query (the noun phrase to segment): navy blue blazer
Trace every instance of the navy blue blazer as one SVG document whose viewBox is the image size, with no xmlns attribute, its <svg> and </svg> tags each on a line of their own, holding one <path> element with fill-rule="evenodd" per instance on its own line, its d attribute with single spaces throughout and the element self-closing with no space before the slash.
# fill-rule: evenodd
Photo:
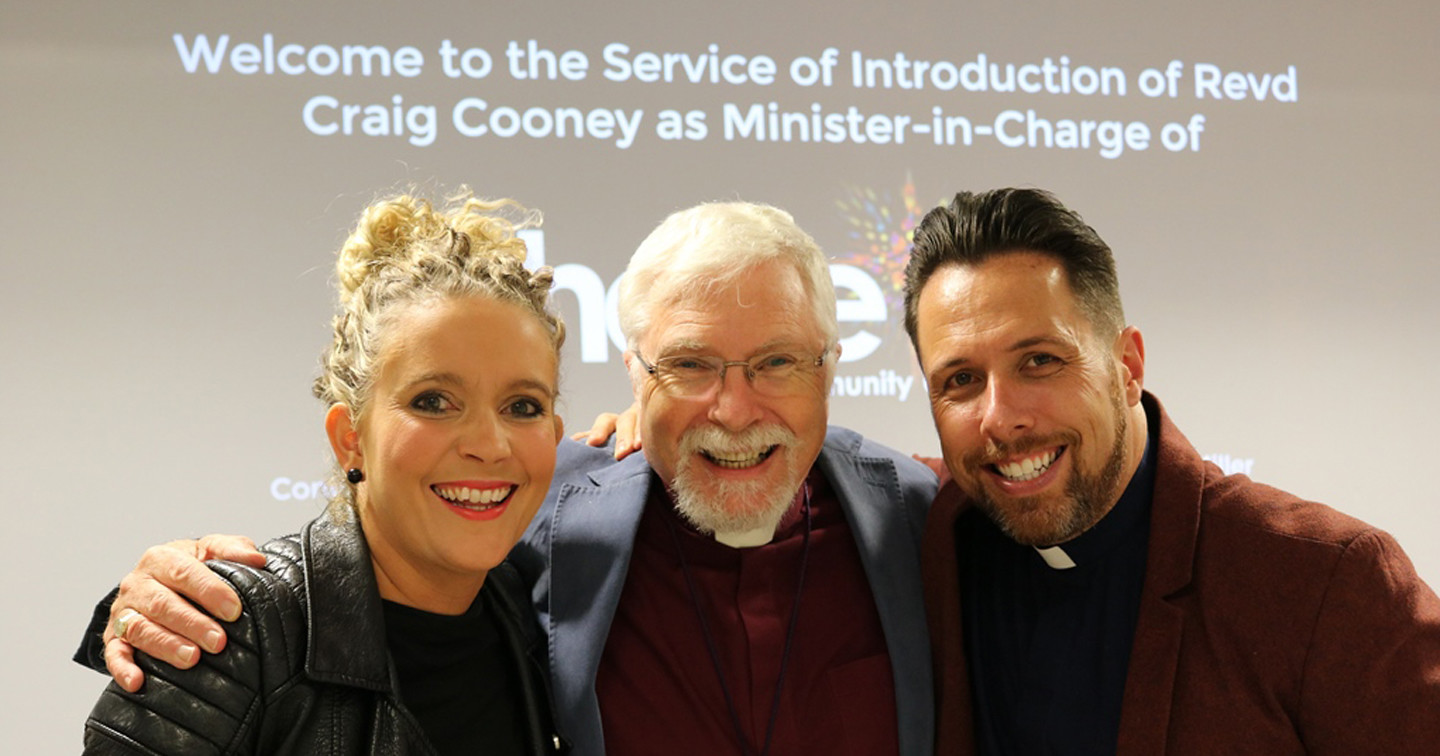
<svg viewBox="0 0 1440 756">
<path fill-rule="evenodd" d="M 560 444 L 555 477 L 544 504 L 510 558 L 533 586 L 534 603 L 547 634 L 558 730 L 573 742 L 576 755 L 599 756 L 604 753 L 602 726 L 595 688 L 598 665 L 628 571 L 630 555 L 653 476 L 643 454 L 634 454 L 617 463 L 609 450 L 566 440 Z M 932 471 L 905 455 L 869 441 L 852 431 L 831 425 L 816 464 L 836 492 L 852 530 L 877 608 L 893 668 L 901 756 L 930 756 L 933 750 L 934 710 L 928 633 L 922 598 L 919 546 L 926 515 L 938 487 Z"/>
</svg>

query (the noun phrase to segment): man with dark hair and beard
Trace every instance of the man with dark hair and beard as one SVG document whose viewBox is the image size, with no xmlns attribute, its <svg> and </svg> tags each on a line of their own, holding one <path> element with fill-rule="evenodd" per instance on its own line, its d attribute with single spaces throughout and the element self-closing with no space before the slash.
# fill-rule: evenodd
<svg viewBox="0 0 1440 756">
<path fill-rule="evenodd" d="M 946 466 L 952 475 L 931 509 L 922 550 L 936 680 L 938 754 L 1433 754 L 1440 745 L 1440 603 L 1390 536 L 1342 514 L 1204 463 L 1143 386 L 1146 353 L 1140 331 L 1125 323 L 1110 248 L 1078 216 L 1042 190 L 1006 189 L 979 194 L 963 193 L 928 214 L 916 230 L 906 283 L 906 324 L 926 379 Z"/>
</svg>

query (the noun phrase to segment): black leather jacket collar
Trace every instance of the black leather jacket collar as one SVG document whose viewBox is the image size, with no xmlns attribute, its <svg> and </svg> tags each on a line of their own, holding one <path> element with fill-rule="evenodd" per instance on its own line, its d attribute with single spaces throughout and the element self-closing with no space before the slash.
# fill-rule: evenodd
<svg viewBox="0 0 1440 756">
<path fill-rule="evenodd" d="M 139 694 L 128 694 L 111 683 L 86 721 L 86 753 L 212 752 L 230 754 L 434 754 L 414 717 L 400 705 L 385 639 L 383 612 L 367 545 L 354 515 L 345 510 L 317 518 L 300 533 L 266 543 L 267 567 L 261 570 L 223 561 L 209 565 L 238 591 L 245 608 L 240 619 L 225 626 L 230 639 L 224 653 L 204 656 L 195 669 L 179 671 L 137 653 L 149 681 Z M 543 642 L 526 587 L 508 561 L 489 572 L 484 598 L 518 667 L 524 726 L 534 756 L 568 751 L 568 745 L 555 735 Z M 98 609 L 77 660 L 104 671 L 101 644 L 109 598 Z"/>
<path fill-rule="evenodd" d="M 307 647 L 305 673 L 313 680 L 394 694 L 390 664 L 384 636 L 384 617 L 369 550 L 357 518 L 347 508 L 336 513 L 331 506 L 332 511 L 308 524 L 300 535 L 304 591 L 307 604 Z"/>
</svg>

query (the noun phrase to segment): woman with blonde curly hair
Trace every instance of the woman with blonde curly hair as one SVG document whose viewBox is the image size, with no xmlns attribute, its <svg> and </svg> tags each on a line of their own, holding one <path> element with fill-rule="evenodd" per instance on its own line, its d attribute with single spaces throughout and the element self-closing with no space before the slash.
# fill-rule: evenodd
<svg viewBox="0 0 1440 756">
<path fill-rule="evenodd" d="M 262 568 L 227 562 L 209 563 L 242 597 L 242 616 L 226 626 L 229 646 L 183 671 L 137 656 L 149 682 L 136 694 L 111 683 L 85 726 L 86 753 L 367 754 L 477 753 L 552 754 L 561 744 L 553 732 L 542 639 L 525 587 L 505 558 L 526 528 L 548 489 L 563 428 L 555 409 L 563 325 L 547 306 L 551 272 L 524 269 L 525 247 L 513 232 L 532 219 L 511 202 L 459 197 L 443 208 L 404 194 L 371 204 L 338 254 L 339 307 L 314 393 L 328 406 L 324 424 L 337 461 L 337 494 L 326 511 L 297 534 L 263 545 L 268 563 Z"/>
</svg>

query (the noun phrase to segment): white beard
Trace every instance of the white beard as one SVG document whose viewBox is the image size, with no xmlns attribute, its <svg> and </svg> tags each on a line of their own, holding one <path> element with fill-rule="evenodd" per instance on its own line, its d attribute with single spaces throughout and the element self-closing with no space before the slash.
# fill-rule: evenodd
<svg viewBox="0 0 1440 756">
<path fill-rule="evenodd" d="M 750 428 L 735 435 L 711 425 L 686 432 L 680 439 L 679 453 L 681 461 L 671 485 L 676 511 L 698 530 L 729 544 L 722 536 L 769 529 L 761 543 L 768 542 L 778 522 L 790 508 L 807 472 L 797 470 L 793 452 L 798 440 L 794 434 L 780 426 L 769 425 Z M 772 454 L 782 454 L 786 465 L 782 480 L 759 479 L 741 482 L 718 480 L 702 468 L 706 463 L 698 458 L 701 450 L 731 455 L 754 454 L 773 446 L 779 446 Z M 737 545 L 759 545 L 752 542 Z"/>
</svg>

